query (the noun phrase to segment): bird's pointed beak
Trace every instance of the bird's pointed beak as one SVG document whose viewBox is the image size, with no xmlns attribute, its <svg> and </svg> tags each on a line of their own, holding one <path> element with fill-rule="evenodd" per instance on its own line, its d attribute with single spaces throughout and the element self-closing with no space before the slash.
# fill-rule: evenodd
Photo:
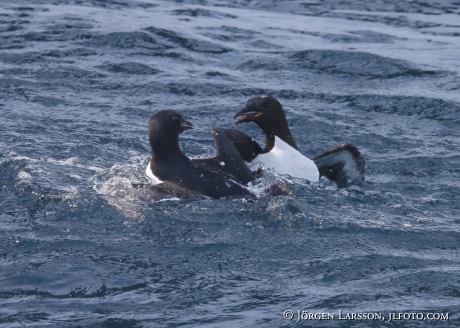
<svg viewBox="0 0 460 328">
<path fill-rule="evenodd" d="M 234 119 L 240 118 L 234 123 L 237 124 L 242 123 L 249 122 L 253 121 L 253 119 L 262 115 L 263 115 L 263 112 L 255 108 L 246 106 L 246 107 L 235 115 Z"/>
<path fill-rule="evenodd" d="M 188 121 L 182 121 L 181 124 L 181 132 L 185 131 L 186 130 L 192 129 L 194 128 L 192 123 Z"/>
</svg>

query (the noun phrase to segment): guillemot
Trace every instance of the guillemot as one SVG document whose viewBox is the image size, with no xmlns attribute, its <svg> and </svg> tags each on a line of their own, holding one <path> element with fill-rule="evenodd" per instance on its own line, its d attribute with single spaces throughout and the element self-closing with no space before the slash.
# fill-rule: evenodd
<svg viewBox="0 0 460 328">
<path fill-rule="evenodd" d="M 245 145 L 252 145 L 250 138 L 240 131 L 221 128 L 212 128 L 211 132 L 215 142 L 217 153 L 214 157 L 206 158 L 190 158 L 193 163 L 204 167 L 209 170 L 218 171 L 222 171 L 230 175 L 231 178 L 242 184 L 246 184 L 254 180 L 256 176 L 241 159 L 242 155 L 236 150 L 233 141 L 238 144 L 238 140 L 242 140 Z M 146 175 L 151 179 L 151 185 L 155 185 L 164 182 L 160 180 L 153 174 L 152 169 L 153 162 L 152 158 L 146 168 Z M 248 151 L 247 149 L 243 151 L 243 156 L 247 156 Z M 254 142 L 256 146 L 260 148 L 258 144 Z M 257 152 L 260 149 L 255 148 Z"/>
<path fill-rule="evenodd" d="M 206 158 L 190 158 L 193 163 L 201 166 L 209 170 L 221 172 L 225 172 L 231 178 L 241 184 L 246 184 L 254 180 L 256 176 L 241 159 L 249 156 L 248 151 L 254 147 L 255 151 L 261 151 L 260 147 L 257 143 L 240 131 L 221 128 L 212 128 L 211 132 L 215 142 L 217 153 L 214 157 Z M 154 165 L 153 156 L 146 168 L 146 175 L 151 179 L 151 185 L 159 184 L 163 182 L 158 177 L 153 174 L 152 167 Z M 235 148 L 234 143 L 241 147 L 243 145 L 250 146 L 242 151 L 242 156 Z M 194 127 L 185 125 L 181 128 L 181 132 Z"/>
<path fill-rule="evenodd" d="M 219 138 L 219 132 L 214 133 L 215 139 L 221 140 L 226 147 L 219 143 L 218 154 L 216 161 L 217 167 L 213 160 L 194 162 L 183 153 L 178 142 L 180 132 L 194 128 L 191 123 L 183 119 L 179 113 L 173 110 L 162 110 L 152 116 L 149 122 L 148 134 L 152 152 L 152 156 L 146 174 L 151 178 L 153 183 L 159 183 L 158 189 L 165 192 L 172 191 L 181 195 L 185 190 L 187 195 L 205 196 L 216 198 L 235 196 L 241 196 L 256 197 L 253 193 L 235 180 L 235 175 L 244 179 L 249 179 L 246 175 L 250 172 L 237 150 L 232 145 L 230 141 L 225 142 L 224 138 Z M 226 165 L 221 165 L 222 161 Z"/>
<path fill-rule="evenodd" d="M 347 143 L 332 148 L 310 159 L 301 154 L 289 128 L 284 111 L 279 101 L 270 95 L 259 95 L 248 100 L 246 106 L 233 117 L 238 119 L 236 123 L 254 122 L 261 128 L 264 133 L 266 140 L 265 148 L 260 151 L 252 151 L 252 155 L 244 159 L 249 162 L 260 162 L 273 169 L 278 174 L 288 174 L 292 176 L 306 179 L 313 182 L 317 182 L 321 176 L 325 176 L 337 183 L 338 187 L 345 187 L 353 180 L 364 180 L 365 166 L 364 160 L 359 151 L 354 145 Z M 256 149 L 251 143 L 247 142 L 241 145 L 234 143 L 239 152 L 247 152 L 247 148 Z"/>
</svg>

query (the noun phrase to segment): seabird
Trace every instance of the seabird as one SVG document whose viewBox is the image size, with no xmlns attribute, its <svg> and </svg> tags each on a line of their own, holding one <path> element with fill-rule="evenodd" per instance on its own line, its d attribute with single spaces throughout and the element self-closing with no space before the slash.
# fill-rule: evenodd
<svg viewBox="0 0 460 328">
<path fill-rule="evenodd" d="M 260 162 L 280 174 L 288 174 L 292 176 L 306 179 L 313 182 L 319 181 L 319 176 L 325 176 L 337 183 L 338 187 L 344 187 L 354 180 L 364 180 L 365 168 L 364 160 L 359 151 L 354 145 L 347 143 L 332 148 L 310 159 L 300 153 L 297 145 L 290 131 L 284 111 L 279 101 L 270 95 L 259 95 L 248 100 L 246 106 L 233 117 L 238 119 L 236 123 L 254 122 L 263 130 L 266 140 L 265 149 L 253 145 L 255 141 L 240 144 L 233 142 L 240 153 L 246 153 L 251 148 L 251 155 L 244 158 L 247 162 Z"/>
<path fill-rule="evenodd" d="M 176 110 L 162 110 L 153 115 L 149 122 L 148 134 L 152 152 L 152 156 L 146 172 L 154 184 L 159 184 L 158 188 L 162 190 L 171 191 L 179 196 L 185 191 L 187 195 L 192 194 L 217 198 L 233 196 L 244 196 L 255 197 L 255 195 L 236 180 L 250 180 L 251 172 L 232 143 L 225 140 L 224 135 L 219 136 L 219 129 L 214 129 L 213 133 L 218 149 L 218 154 L 215 158 L 193 161 L 182 152 L 178 141 L 180 133 L 193 128 L 192 124 L 184 119 Z"/>
</svg>

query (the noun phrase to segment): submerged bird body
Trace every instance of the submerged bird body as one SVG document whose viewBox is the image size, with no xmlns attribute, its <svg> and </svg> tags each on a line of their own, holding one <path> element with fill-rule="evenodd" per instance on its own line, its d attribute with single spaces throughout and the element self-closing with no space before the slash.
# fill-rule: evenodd
<svg viewBox="0 0 460 328">
<path fill-rule="evenodd" d="M 263 130 L 266 140 L 266 145 L 264 149 L 245 160 L 262 163 L 280 174 L 288 174 L 292 176 L 306 179 L 313 182 L 319 181 L 320 174 L 336 182 L 339 187 L 346 187 L 350 181 L 359 179 L 364 181 L 364 161 L 358 149 L 351 144 L 346 144 L 332 148 L 315 157 L 311 160 L 300 153 L 288 125 L 283 108 L 276 98 L 266 95 L 261 95 L 252 98 L 248 101 L 244 109 L 236 114 L 234 118 L 239 118 L 236 123 L 254 122 Z M 253 146 L 246 142 L 246 145 L 238 145 L 237 148 L 240 153 Z"/>
</svg>

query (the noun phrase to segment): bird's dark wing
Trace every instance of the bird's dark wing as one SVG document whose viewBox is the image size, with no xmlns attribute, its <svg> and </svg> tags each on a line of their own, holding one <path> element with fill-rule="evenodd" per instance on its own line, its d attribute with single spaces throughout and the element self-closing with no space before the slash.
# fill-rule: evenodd
<svg viewBox="0 0 460 328">
<path fill-rule="evenodd" d="M 243 159 L 243 160 L 247 162 L 251 162 L 257 155 L 263 152 L 263 150 L 259 144 L 253 139 L 242 132 L 237 130 L 231 129 L 218 128 L 220 134 L 224 134 L 233 144 L 236 149 Z"/>
<path fill-rule="evenodd" d="M 243 133 L 238 131 L 221 128 L 213 128 L 211 131 L 214 139 L 217 151 L 217 155 L 213 158 L 193 159 L 193 163 L 203 166 L 217 172 L 224 172 L 229 175 L 238 182 L 244 184 L 254 180 L 254 175 L 246 164 L 243 159 L 248 156 L 252 148 L 254 148 L 253 143 L 257 144 L 261 152 L 260 146 L 254 141 Z"/>
<path fill-rule="evenodd" d="M 360 152 L 354 145 L 347 143 L 332 148 L 313 158 L 313 160 L 317 166 L 321 176 L 325 176 L 336 183 L 339 188 L 348 186 L 351 182 L 358 181 L 363 181 L 365 176 L 365 162 Z"/>
</svg>

